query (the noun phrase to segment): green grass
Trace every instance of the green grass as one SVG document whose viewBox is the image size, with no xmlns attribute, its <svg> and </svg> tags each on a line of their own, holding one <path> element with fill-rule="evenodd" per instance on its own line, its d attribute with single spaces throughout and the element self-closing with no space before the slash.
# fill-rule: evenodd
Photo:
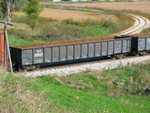
<svg viewBox="0 0 150 113">
<path fill-rule="evenodd" d="M 142 33 L 150 33 L 150 28 L 146 28 L 142 30 Z"/>
<path fill-rule="evenodd" d="M 28 41 L 14 36 L 9 36 L 9 45 L 16 45 L 27 44 L 34 43 L 32 41 Z"/>
<path fill-rule="evenodd" d="M 21 112 L 21 110 L 26 113 L 31 112 L 50 112 L 63 113 L 61 112 L 68 113 L 78 112 L 85 113 L 126 113 L 149 113 L 150 111 L 149 107 L 150 103 L 150 95 L 141 95 L 137 92 L 136 94 L 128 92 L 122 87 L 128 85 L 134 86 L 134 82 L 138 83 L 139 79 L 143 81 L 142 85 L 150 85 L 149 79 L 150 73 L 150 64 L 143 64 L 141 65 L 137 65 L 121 68 L 110 70 L 99 72 L 91 72 L 89 71 L 78 74 L 67 76 L 46 76 L 29 78 L 19 77 L 14 76 L 10 74 L 1 73 L 0 80 L 0 97 L 2 104 L 0 108 L 2 111 L 9 108 L 13 111 Z M 130 77 L 133 77 L 133 83 L 132 81 Z M 127 80 L 128 84 L 125 84 Z M 145 74 L 146 71 L 147 77 Z"/>
<path fill-rule="evenodd" d="M 89 32 L 93 35 L 95 36 L 99 36 L 104 35 L 110 33 L 110 30 L 106 28 L 102 28 L 92 27 L 85 27 L 84 29 Z M 86 38 L 86 37 L 85 36 L 85 38 Z"/>
<path fill-rule="evenodd" d="M 67 37 L 64 33 L 61 33 L 65 31 L 60 32 L 60 34 L 58 33 L 57 35 L 50 37 L 42 36 L 42 38 L 38 37 L 38 36 L 34 38 L 30 37 L 30 36 L 26 38 L 25 37 L 21 38 L 20 38 L 17 36 L 13 36 L 14 34 L 9 35 L 9 39 L 10 45 L 26 44 L 35 43 L 45 42 L 52 41 L 64 40 L 73 39 L 83 39 L 88 38 L 95 37 L 103 35 L 110 33 L 110 30 L 107 28 L 101 28 L 89 26 L 90 27 L 86 26 L 88 27 L 78 27 L 76 26 L 73 28 L 70 29 L 74 29 L 74 31 L 71 31 L 71 30 L 67 32 L 65 30 L 66 34 L 72 32 L 70 36 L 68 35 Z M 84 34 L 86 35 L 78 35 L 78 37 L 75 36 L 79 33 L 81 32 L 85 32 Z M 59 36 L 62 36 L 60 39 Z M 69 30 L 70 27 L 68 27 Z M 56 36 L 57 36 L 58 37 L 54 37 Z M 64 36 L 62 35 L 64 34 Z"/>
<path fill-rule="evenodd" d="M 33 89 L 36 90 L 39 88 L 44 91 L 45 91 L 45 96 L 49 101 L 53 100 L 53 101 L 61 104 L 62 105 L 67 107 L 78 111 L 83 113 L 90 112 L 104 112 L 105 109 L 109 111 L 111 113 L 121 113 L 119 112 L 126 113 L 133 113 L 148 112 L 149 107 L 148 105 L 143 108 L 139 108 L 138 106 L 143 105 L 138 101 L 145 99 L 145 101 L 142 103 L 146 103 L 146 98 L 146 97 L 137 98 L 137 100 L 132 106 L 132 102 L 125 104 L 119 100 L 118 100 L 115 98 L 105 96 L 101 95 L 92 94 L 85 92 L 72 88 L 66 87 L 68 86 L 63 86 L 53 80 L 52 78 L 48 77 L 39 77 L 41 78 L 37 78 L 35 82 L 30 83 L 30 87 L 31 85 Z M 123 96 L 119 98 L 125 101 L 126 101 L 130 100 L 125 96 Z M 139 103 L 139 105 L 135 106 L 133 105 L 137 103 Z M 136 98 L 132 98 L 130 99 L 134 99 L 130 101 L 132 101 Z"/>
</svg>

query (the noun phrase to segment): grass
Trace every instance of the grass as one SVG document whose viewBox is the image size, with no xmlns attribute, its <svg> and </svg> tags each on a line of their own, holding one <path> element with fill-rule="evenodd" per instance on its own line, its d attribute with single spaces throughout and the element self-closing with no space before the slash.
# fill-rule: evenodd
<svg viewBox="0 0 150 113">
<path fill-rule="evenodd" d="M 150 28 L 146 28 L 142 30 L 142 33 L 150 33 Z"/>
<path fill-rule="evenodd" d="M 18 37 L 19 38 L 14 38 L 14 40 L 10 40 L 11 45 L 21 44 L 21 43 L 25 44 L 29 42 L 30 43 L 42 42 L 53 41 L 57 41 L 75 39 L 81 39 L 97 37 L 103 35 L 115 33 L 127 28 L 132 25 L 131 22 L 125 22 L 125 17 L 127 18 L 126 16 L 121 14 L 115 13 L 115 14 L 119 19 L 119 21 L 117 22 L 101 20 L 101 21 L 96 20 L 92 20 L 88 19 L 86 20 L 76 21 L 72 19 L 62 20 L 51 19 L 45 18 L 40 18 L 39 21 L 39 25 L 36 26 L 33 30 L 27 26 L 27 20 L 26 16 L 21 15 L 15 16 L 13 17 L 12 22 L 18 23 L 17 24 L 17 26 L 12 28 L 9 28 L 8 31 L 9 35 L 14 37 Z"/>
<path fill-rule="evenodd" d="M 34 43 L 32 41 L 28 41 L 14 36 L 9 36 L 9 45 L 14 45 L 27 44 Z"/>
<path fill-rule="evenodd" d="M 65 20 L 64 21 L 52 20 L 44 19 L 46 20 L 41 21 L 41 24 L 38 25 L 33 31 L 29 28 L 24 30 L 25 29 L 18 29 L 12 28 L 14 29 L 8 29 L 8 32 L 11 37 L 10 37 L 10 43 L 15 45 L 19 43 L 19 44 L 23 43 L 22 44 L 30 42 L 40 42 L 55 41 L 66 40 L 75 39 L 79 39 L 90 38 L 99 36 L 107 34 L 114 31 L 114 28 L 119 29 L 119 25 L 110 21 L 97 21 L 91 20 L 79 21 L 75 21 L 71 19 Z M 26 20 L 21 17 L 22 18 L 18 19 L 18 17 L 15 21 L 19 22 L 17 23 L 23 22 Z M 20 38 L 13 38 L 13 40 L 11 40 L 12 39 L 11 36 L 18 37 Z M 21 22 L 20 19 L 23 20 Z M 50 21 L 52 22 L 49 22 Z M 41 25 L 42 23 L 42 26 Z M 15 42 L 17 43 L 14 43 Z"/>
<path fill-rule="evenodd" d="M 150 105 L 149 95 L 140 95 L 140 93 L 135 93 L 129 92 L 123 87 L 128 85 L 133 86 L 138 83 L 140 84 L 139 80 L 143 81 L 142 85 L 150 85 L 149 79 L 150 73 L 150 64 L 138 64 L 140 65 L 128 66 L 130 67 L 121 68 L 99 72 L 89 72 L 89 71 L 78 74 L 67 76 L 47 76 L 28 78 L 12 76 L 11 74 L 1 73 L 0 80 L 0 94 L 1 104 L 0 109 L 2 112 L 7 110 L 15 112 L 23 112 L 27 113 L 34 112 L 52 112 L 60 113 L 58 112 L 71 113 L 76 112 L 87 113 L 129 113 L 150 113 L 149 105 Z M 132 78 L 133 76 L 133 82 Z"/>
</svg>

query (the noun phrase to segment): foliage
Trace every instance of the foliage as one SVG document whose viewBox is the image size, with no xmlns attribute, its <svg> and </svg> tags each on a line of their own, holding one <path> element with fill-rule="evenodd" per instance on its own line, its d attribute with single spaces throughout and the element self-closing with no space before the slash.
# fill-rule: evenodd
<svg viewBox="0 0 150 113">
<path fill-rule="evenodd" d="M 7 13 L 5 12 L 7 12 L 6 9 L 6 1 L 4 0 L 0 0 L 0 18 L 4 18 L 5 17 Z"/>
<path fill-rule="evenodd" d="M 27 2 L 25 6 L 24 11 L 27 15 L 28 19 L 28 24 L 33 30 L 38 23 L 38 20 L 41 9 L 40 2 L 39 0 L 27 0 Z"/>
<path fill-rule="evenodd" d="M 22 11 L 24 7 L 25 3 L 26 5 L 27 0 L 12 0 L 12 3 L 13 11 Z"/>
</svg>

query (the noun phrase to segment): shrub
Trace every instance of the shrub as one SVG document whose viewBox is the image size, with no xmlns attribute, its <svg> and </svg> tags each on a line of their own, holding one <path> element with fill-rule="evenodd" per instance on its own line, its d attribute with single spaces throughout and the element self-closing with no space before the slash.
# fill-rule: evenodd
<svg viewBox="0 0 150 113">
<path fill-rule="evenodd" d="M 133 66 L 131 67 L 133 71 L 133 74 L 129 75 L 130 80 L 131 78 L 129 85 L 125 86 L 125 88 L 127 91 L 128 92 L 132 94 L 137 94 L 141 95 L 150 94 L 150 64 L 138 64 L 140 65 Z"/>
</svg>

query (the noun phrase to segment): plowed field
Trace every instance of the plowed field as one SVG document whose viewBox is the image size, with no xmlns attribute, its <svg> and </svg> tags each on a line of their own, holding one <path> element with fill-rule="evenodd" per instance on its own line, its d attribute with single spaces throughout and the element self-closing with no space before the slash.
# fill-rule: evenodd
<svg viewBox="0 0 150 113">
<path fill-rule="evenodd" d="M 150 15 L 150 2 L 107 2 L 103 3 L 84 3 L 70 4 L 64 4 L 67 5 L 75 6 L 90 7 L 96 7 L 106 9 L 121 10 L 129 10 L 138 11 L 146 13 L 149 13 Z"/>
<path fill-rule="evenodd" d="M 66 10 L 54 9 L 46 8 L 41 12 L 40 16 L 51 18 L 56 19 L 63 20 L 67 19 L 82 20 L 88 19 L 101 20 L 109 20 L 116 21 L 117 19 L 117 17 L 113 15 L 107 15 L 98 13 L 90 12 L 84 12 L 78 11 Z"/>
</svg>

